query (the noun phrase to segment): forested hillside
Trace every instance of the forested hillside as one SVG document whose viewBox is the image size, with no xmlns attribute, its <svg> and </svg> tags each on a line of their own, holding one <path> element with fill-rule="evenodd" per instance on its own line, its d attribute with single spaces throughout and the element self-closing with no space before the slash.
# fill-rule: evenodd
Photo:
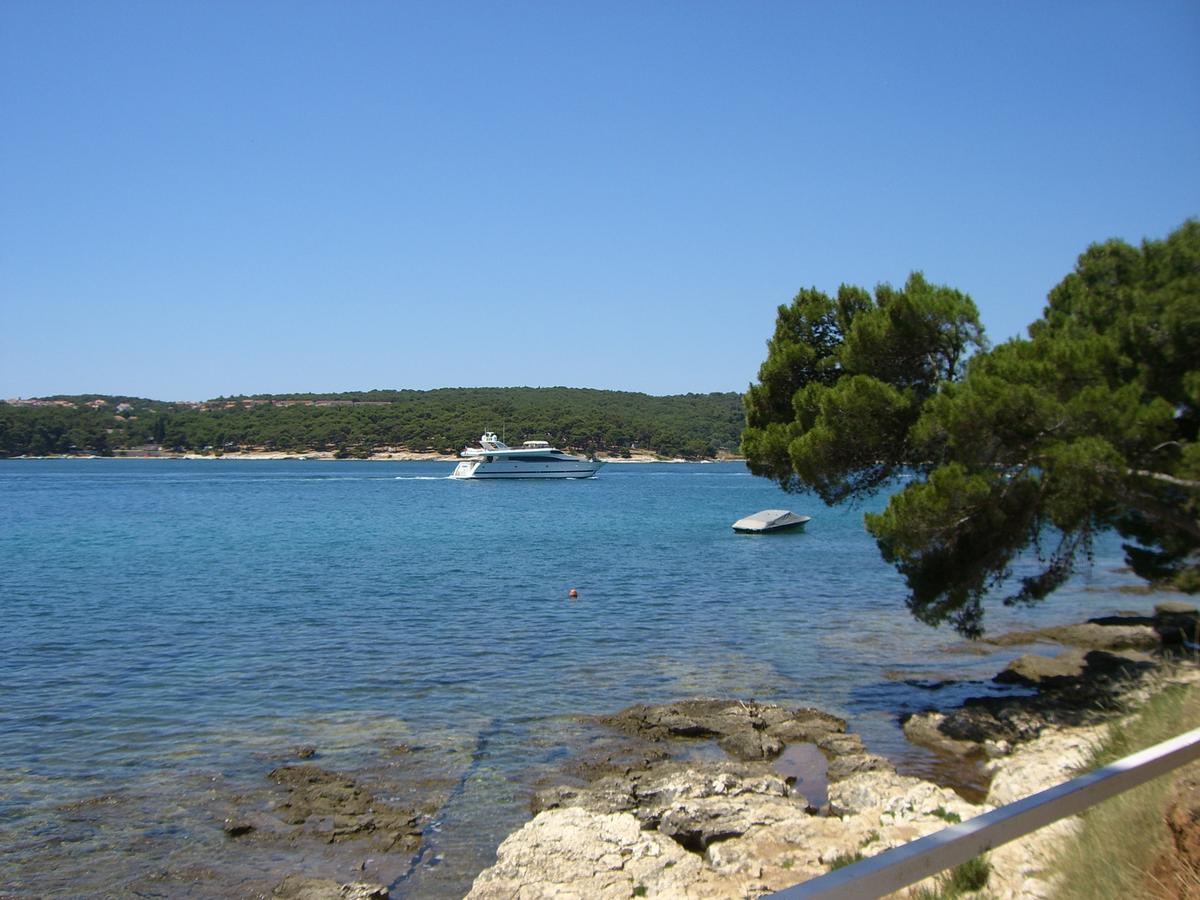
<svg viewBox="0 0 1200 900">
<path fill-rule="evenodd" d="M 155 446 L 176 450 L 217 452 L 238 449 L 342 451 L 344 455 L 361 455 L 382 447 L 456 452 L 488 430 L 501 431 L 510 443 L 542 438 L 564 448 L 615 453 L 637 449 L 669 456 L 710 457 L 722 450 L 736 451 L 743 422 L 740 394 L 725 393 L 654 396 L 635 393 L 556 387 L 552 388 L 451 388 L 428 391 L 376 391 L 335 394 L 302 394 L 223 397 L 201 403 L 173 403 L 130 397 L 87 395 L 0 402 L 0 456 L 82 453 L 104 454 L 121 449 Z"/>
</svg>

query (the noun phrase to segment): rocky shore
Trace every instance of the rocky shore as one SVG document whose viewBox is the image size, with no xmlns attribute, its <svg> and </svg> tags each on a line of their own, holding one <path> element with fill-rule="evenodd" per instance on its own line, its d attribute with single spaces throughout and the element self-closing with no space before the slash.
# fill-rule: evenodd
<svg viewBox="0 0 1200 900">
<path fill-rule="evenodd" d="M 987 785 L 985 793 L 904 774 L 885 758 L 870 752 L 843 719 L 818 709 L 785 707 L 751 700 L 696 698 L 586 718 L 588 727 L 601 735 L 560 766 L 531 798 L 531 819 L 499 845 L 494 864 L 476 876 L 469 898 L 755 897 L 821 875 L 837 863 L 877 854 L 1074 777 L 1111 720 L 1172 682 L 1200 683 L 1193 647 L 1199 618 L 1191 605 L 1163 602 L 1153 616 L 1100 619 L 1081 625 L 999 636 L 992 643 L 1036 650 L 1011 662 L 994 680 L 1028 687 L 1027 696 L 985 697 L 947 711 L 915 713 L 902 724 L 907 738 L 949 762 L 945 772 L 972 772 L 971 785 Z M 328 767 L 314 747 L 294 747 L 255 792 L 227 802 L 223 829 L 229 842 L 266 861 L 275 849 L 299 845 L 361 855 L 357 882 L 319 876 L 346 868 L 320 865 L 318 850 L 312 868 L 256 887 L 246 895 L 303 900 L 376 900 L 405 893 L 404 876 L 422 864 L 430 827 L 464 775 L 462 747 L 435 753 L 445 771 L 431 771 L 422 749 L 398 744 L 388 756 L 384 779 L 364 772 L 352 777 Z M 995 898 L 1049 897 L 1056 843 L 1077 824 L 1067 820 L 991 852 L 987 896 Z M 1200 870 L 1200 812 L 1194 799 L 1167 814 L 1177 843 Z"/>
<path fill-rule="evenodd" d="M 1057 645 L 1058 656 L 1031 655 L 1018 659 L 996 678 L 1035 687 L 1032 696 L 979 699 L 951 713 L 916 714 L 904 724 L 908 738 L 941 753 L 975 761 L 991 780 L 983 803 L 970 803 L 950 786 L 899 774 L 887 760 L 869 753 L 841 719 L 819 711 L 734 700 L 697 699 L 655 706 L 637 706 L 599 720 L 623 739 L 575 766 L 575 783 L 546 787 L 533 799 L 533 819 L 499 846 L 495 864 L 477 876 L 470 898 L 611 897 L 754 897 L 825 873 L 835 861 L 871 856 L 1067 780 L 1082 766 L 1108 720 L 1170 682 L 1200 680 L 1195 664 L 1168 660 L 1173 650 L 1196 634 L 1196 609 L 1183 604 L 1160 604 L 1154 616 L 1098 620 L 1080 626 L 998 637 L 997 643 Z M 1055 842 L 1075 826 L 1068 820 L 993 851 L 987 891 L 995 898 L 1045 897 L 1051 888 L 1044 880 Z M 798 746 L 816 748 L 825 772 L 802 780 L 781 771 L 777 760 Z M 725 758 L 698 759 L 688 752 L 700 743 L 716 744 Z"/>
</svg>

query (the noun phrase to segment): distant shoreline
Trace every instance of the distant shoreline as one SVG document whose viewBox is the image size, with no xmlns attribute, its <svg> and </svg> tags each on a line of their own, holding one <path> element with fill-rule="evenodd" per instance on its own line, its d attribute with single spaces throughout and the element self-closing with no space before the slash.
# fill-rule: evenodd
<svg viewBox="0 0 1200 900">
<path fill-rule="evenodd" d="M 9 458 L 20 455 L 67 456 L 150 450 L 169 456 L 202 456 L 226 451 L 230 458 L 281 458 L 263 454 L 326 459 L 326 451 L 366 458 L 432 460 L 451 457 L 486 430 L 520 438 L 549 439 L 564 450 L 580 448 L 613 456 L 629 454 L 697 459 L 737 453 L 746 416 L 741 394 L 735 392 L 654 396 L 627 392 L 556 387 L 552 388 L 453 388 L 428 391 L 388 390 L 326 394 L 298 394 L 222 397 L 199 402 L 165 401 L 128 396 L 85 394 L 0 400 L 0 453 Z"/>
<path fill-rule="evenodd" d="M 206 460 L 331 461 L 457 462 L 460 457 L 432 452 L 406 451 L 386 451 L 359 457 L 352 456 L 339 458 L 332 451 L 311 451 L 303 453 L 272 451 L 233 452 L 220 454 L 178 453 L 159 451 L 123 451 L 107 456 L 91 454 L 3 457 L 7 460 L 81 460 L 104 459 L 141 460 Z M 647 454 L 635 454 L 630 457 L 597 457 L 606 464 L 687 463 L 744 462 L 742 457 L 726 457 L 718 459 L 692 460 L 680 458 L 662 458 Z"/>
</svg>

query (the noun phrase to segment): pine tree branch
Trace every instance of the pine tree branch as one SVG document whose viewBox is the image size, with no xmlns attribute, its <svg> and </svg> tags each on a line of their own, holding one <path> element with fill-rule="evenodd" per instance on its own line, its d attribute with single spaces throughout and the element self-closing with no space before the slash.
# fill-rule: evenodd
<svg viewBox="0 0 1200 900">
<path fill-rule="evenodd" d="M 1146 470 L 1128 469 L 1127 474 L 1135 476 L 1149 478 L 1193 491 L 1200 490 L 1200 481 L 1181 478 L 1164 473 Z"/>
</svg>

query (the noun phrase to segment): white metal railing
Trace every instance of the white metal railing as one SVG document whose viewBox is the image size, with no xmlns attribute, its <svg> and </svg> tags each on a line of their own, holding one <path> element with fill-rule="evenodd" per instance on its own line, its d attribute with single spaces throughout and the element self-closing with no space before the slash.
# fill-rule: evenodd
<svg viewBox="0 0 1200 900">
<path fill-rule="evenodd" d="M 776 900 L 814 900 L 821 897 L 842 900 L 873 900 L 965 862 L 974 857 L 1155 778 L 1200 757 L 1200 728 L 1066 782 L 957 825 L 767 896 Z"/>
</svg>

